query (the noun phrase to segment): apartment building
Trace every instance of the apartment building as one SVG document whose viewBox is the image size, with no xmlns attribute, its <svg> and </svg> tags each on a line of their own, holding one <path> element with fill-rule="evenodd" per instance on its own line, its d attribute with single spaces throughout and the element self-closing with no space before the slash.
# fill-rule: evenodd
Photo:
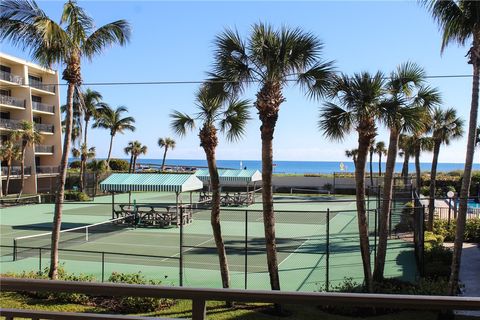
<svg viewBox="0 0 480 320">
<path fill-rule="evenodd" d="M 19 129 L 21 120 L 33 122 L 37 131 L 41 134 L 42 139 L 40 144 L 27 147 L 25 158 L 25 182 L 24 193 L 29 194 L 54 191 L 62 151 L 61 138 L 62 133 L 61 124 L 59 84 L 59 75 L 57 71 L 50 70 L 29 62 L 0 52 L 0 138 L 3 142 L 10 131 Z M 16 160 L 13 164 L 10 181 L 9 193 L 16 193 L 19 189 L 21 176 L 20 161 Z M 2 186 L 5 191 L 5 183 L 7 172 L 6 162 L 1 162 L 1 171 Z"/>
</svg>

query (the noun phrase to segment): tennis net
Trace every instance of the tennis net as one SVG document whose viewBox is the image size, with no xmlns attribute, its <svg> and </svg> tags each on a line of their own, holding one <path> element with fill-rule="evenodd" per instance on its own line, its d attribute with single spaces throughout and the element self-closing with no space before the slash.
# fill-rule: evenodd
<svg viewBox="0 0 480 320">
<path fill-rule="evenodd" d="M 122 217 L 84 226 L 67 229 L 60 231 L 59 249 L 62 249 L 108 236 L 112 233 L 125 230 L 125 228 L 133 225 L 134 219 L 133 215 Z M 18 237 L 13 239 L 14 255 L 13 260 L 18 260 L 37 255 L 39 248 L 50 248 L 51 242 L 52 232 L 47 232 L 41 234 Z"/>
</svg>

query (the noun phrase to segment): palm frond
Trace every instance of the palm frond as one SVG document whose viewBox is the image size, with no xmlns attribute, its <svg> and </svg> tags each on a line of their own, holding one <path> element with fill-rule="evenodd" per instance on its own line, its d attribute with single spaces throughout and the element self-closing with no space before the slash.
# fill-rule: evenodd
<svg viewBox="0 0 480 320">
<path fill-rule="evenodd" d="M 195 128 L 195 120 L 188 115 L 184 113 L 175 110 L 169 115 L 172 119 L 170 126 L 173 132 L 179 136 L 182 137 L 186 135 L 187 131 L 192 130 Z"/>
<path fill-rule="evenodd" d="M 125 20 L 118 20 L 103 26 L 94 31 L 86 40 L 83 49 L 86 57 L 92 59 L 94 55 L 101 53 L 104 49 L 113 45 L 117 43 L 123 46 L 127 44 L 130 39 L 131 35 L 131 28 L 129 23 Z"/>
<path fill-rule="evenodd" d="M 335 104 L 330 102 L 326 102 L 320 112 L 320 118 L 318 122 L 318 126 L 319 130 L 323 132 L 326 137 L 332 140 L 340 141 L 344 139 L 345 135 L 352 129 L 353 121 L 352 117 L 352 113 L 343 109 Z"/>
<path fill-rule="evenodd" d="M 334 81 L 333 75 L 335 70 L 333 61 L 328 62 L 317 63 L 310 69 L 303 73 L 298 74 L 297 81 L 301 88 L 306 92 L 307 96 L 313 99 L 319 99 L 325 97 L 328 93 L 332 86 Z"/>
<path fill-rule="evenodd" d="M 228 141 L 236 141 L 240 139 L 245 133 L 247 123 L 250 118 L 249 108 L 251 105 L 250 101 L 246 100 L 235 100 L 230 102 L 220 121 L 220 127 L 221 131 L 225 134 Z"/>
</svg>

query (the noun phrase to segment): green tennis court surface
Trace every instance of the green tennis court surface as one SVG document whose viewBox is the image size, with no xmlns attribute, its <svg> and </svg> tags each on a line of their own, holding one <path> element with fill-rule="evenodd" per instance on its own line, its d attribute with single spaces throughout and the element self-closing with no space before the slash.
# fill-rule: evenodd
<svg viewBox="0 0 480 320">
<path fill-rule="evenodd" d="M 316 291 L 324 284 L 326 277 L 326 245 L 327 209 L 330 210 L 330 235 L 329 280 L 333 285 L 348 276 L 360 282 L 363 274 L 358 242 L 357 218 L 353 201 L 336 202 L 328 201 L 320 202 L 312 197 L 294 197 L 288 196 L 277 196 L 275 200 L 277 249 L 282 290 Z M 102 279 L 102 268 L 105 280 L 111 272 L 142 272 L 146 277 L 159 279 L 168 284 L 179 285 L 180 228 L 133 228 L 125 226 L 118 226 L 92 237 L 87 242 L 83 237 L 61 244 L 60 261 L 69 272 L 94 274 L 98 279 Z M 221 214 L 222 228 L 231 274 L 232 288 L 244 288 L 246 281 L 248 289 L 269 289 L 269 283 L 264 246 L 264 230 L 260 202 L 247 207 L 223 208 Z M 11 246 L 14 238 L 43 233 L 50 231 L 54 205 L 40 204 L 2 209 L 1 217 L 1 258 L 0 269 L 1 273 L 28 270 L 38 271 L 48 266 L 49 251 L 45 249 L 18 253 L 18 261 L 12 261 L 13 250 Z M 210 226 L 210 211 L 198 210 L 193 215 L 193 222 L 183 227 L 183 281 L 186 286 L 221 287 L 216 249 Z M 104 196 L 87 203 L 65 203 L 61 229 L 68 229 L 92 224 L 107 220 L 111 217 L 111 197 Z M 413 280 L 416 272 L 412 244 L 401 240 L 391 239 L 389 245 L 385 275 L 401 277 L 407 280 Z M 174 204 L 174 195 L 163 193 L 136 193 L 131 196 L 137 203 Z M 44 240 L 36 239 L 25 246 L 46 246 L 49 236 Z M 115 196 L 116 203 L 128 203 L 128 194 Z M 373 222 L 373 212 L 369 218 Z M 371 243 L 373 248 L 374 240 L 372 236 Z M 184 203 L 189 201 L 185 196 Z"/>
</svg>

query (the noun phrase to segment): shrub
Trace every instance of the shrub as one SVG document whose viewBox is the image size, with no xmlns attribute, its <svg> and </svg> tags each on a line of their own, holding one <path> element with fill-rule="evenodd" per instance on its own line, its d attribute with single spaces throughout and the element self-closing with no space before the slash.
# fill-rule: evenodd
<svg viewBox="0 0 480 320">
<path fill-rule="evenodd" d="M 90 198 L 86 193 L 78 191 L 65 191 L 65 200 L 80 201 L 89 201 L 90 199 Z"/>
<path fill-rule="evenodd" d="M 173 300 L 145 297 L 114 297 L 109 300 L 102 299 L 104 303 L 108 304 L 110 307 L 114 307 L 115 311 L 127 313 L 149 312 L 157 310 L 161 307 L 173 304 Z M 144 276 L 140 273 L 129 274 L 113 272 L 107 281 L 115 283 L 140 284 L 160 285 L 161 281 L 146 280 Z"/>
<path fill-rule="evenodd" d="M 429 196 L 429 187 L 427 186 L 422 186 L 420 189 L 420 191 L 421 195 L 425 196 Z"/>
<path fill-rule="evenodd" d="M 129 162 L 125 160 L 121 159 L 110 159 L 109 166 L 111 170 L 116 171 L 128 171 L 129 167 Z"/>
<path fill-rule="evenodd" d="M 454 241 L 455 237 L 456 227 L 456 220 L 452 219 L 449 225 L 448 220 L 434 220 L 434 227 L 433 232 L 443 236 L 445 241 L 449 241 L 450 242 Z M 476 218 L 474 219 L 468 219 L 466 222 L 464 238 L 464 242 L 480 243 L 480 218 Z"/>
<path fill-rule="evenodd" d="M 69 165 L 69 168 L 74 169 L 79 169 L 81 166 L 81 161 L 79 160 L 74 160 L 76 161 L 72 161 Z"/>
</svg>

